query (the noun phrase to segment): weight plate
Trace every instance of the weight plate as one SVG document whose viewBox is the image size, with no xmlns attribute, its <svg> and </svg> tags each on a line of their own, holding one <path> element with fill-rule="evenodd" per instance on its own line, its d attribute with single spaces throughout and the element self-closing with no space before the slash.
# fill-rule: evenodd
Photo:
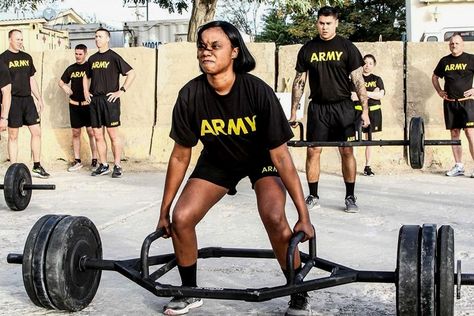
<svg viewBox="0 0 474 316">
<path fill-rule="evenodd" d="M 64 216 L 52 215 L 45 215 L 39 219 L 31 229 L 26 241 L 23 253 L 22 272 L 24 287 L 31 301 L 37 306 L 49 308 L 54 308 L 47 295 L 44 272 L 44 259 L 48 243 L 51 233 L 56 225 Z"/>
<path fill-rule="evenodd" d="M 421 233 L 421 242 L 420 257 L 419 261 L 420 265 L 420 289 L 419 287 L 420 311 L 421 315 L 426 316 L 436 316 L 436 307 L 435 302 L 436 298 L 435 291 L 436 252 L 437 242 L 437 228 L 435 224 L 424 224 Z"/>
<path fill-rule="evenodd" d="M 397 271 L 396 294 L 396 299 L 397 315 L 402 316 L 414 316 L 418 315 L 419 307 L 418 291 L 419 287 L 419 271 L 420 233 L 420 226 L 416 225 L 404 225 L 400 228 L 399 235 L 397 257 Z"/>
<path fill-rule="evenodd" d="M 414 169 L 422 169 L 424 162 L 424 123 L 422 117 L 414 117 L 410 120 L 409 133 L 409 152 L 410 166 Z"/>
<path fill-rule="evenodd" d="M 81 271 L 79 267 L 79 262 L 82 257 L 86 256 L 90 258 L 102 259 L 102 247 L 99 234 L 94 224 L 87 217 L 68 217 L 59 223 L 56 227 L 49 242 L 48 251 L 46 257 L 46 276 L 48 293 L 56 308 L 69 311 L 78 311 L 87 307 L 94 297 L 98 288 L 101 276 L 101 270 L 91 270 Z"/>
<path fill-rule="evenodd" d="M 8 169 L 5 175 L 4 184 L 4 195 L 6 203 L 11 210 L 18 211 L 22 211 L 28 206 L 31 199 L 32 191 L 30 190 L 23 190 L 22 188 L 24 184 L 32 184 L 31 175 L 26 165 L 19 163 L 13 163 Z"/>
<path fill-rule="evenodd" d="M 437 288 L 437 311 L 439 316 L 450 316 L 454 315 L 454 259 L 454 231 L 450 225 L 444 225 L 439 228 L 437 243 L 437 265 L 439 274 Z"/>
</svg>

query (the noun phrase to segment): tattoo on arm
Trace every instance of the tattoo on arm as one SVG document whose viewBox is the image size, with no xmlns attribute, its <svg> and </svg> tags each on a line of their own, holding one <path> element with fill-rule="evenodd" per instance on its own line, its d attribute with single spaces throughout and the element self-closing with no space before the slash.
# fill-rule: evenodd
<svg viewBox="0 0 474 316">
<path fill-rule="evenodd" d="M 363 108 L 364 109 L 368 109 L 368 98 L 367 91 L 365 87 L 365 82 L 362 75 L 363 71 L 362 67 L 360 67 L 351 72 L 351 77 L 353 82 L 355 86 L 355 88 L 358 98 L 360 101 Z"/>
<path fill-rule="evenodd" d="M 293 82 L 292 91 L 292 110 L 295 111 L 297 110 L 299 102 L 300 102 L 302 96 L 303 96 L 305 84 L 306 82 L 306 73 L 303 73 L 297 72 L 295 78 Z"/>
</svg>

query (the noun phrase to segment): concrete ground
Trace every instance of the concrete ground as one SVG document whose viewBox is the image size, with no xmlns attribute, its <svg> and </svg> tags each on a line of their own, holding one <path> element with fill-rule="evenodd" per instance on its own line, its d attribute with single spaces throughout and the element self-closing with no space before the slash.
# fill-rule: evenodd
<svg viewBox="0 0 474 316">
<path fill-rule="evenodd" d="M 474 208 L 474 179 L 466 177 L 449 178 L 438 172 L 409 171 L 398 174 L 378 174 L 374 177 L 358 177 L 356 191 L 361 212 L 357 214 L 348 214 L 343 211 L 344 188 L 342 178 L 336 174 L 322 174 L 320 182 L 321 209 L 311 211 L 311 217 L 317 231 L 318 256 L 357 269 L 395 271 L 398 231 L 401 225 L 431 223 L 452 225 L 455 232 L 455 257 L 462 260 L 463 273 L 474 272 Z M 57 189 L 53 191 L 34 191 L 30 206 L 23 212 L 12 212 L 0 198 L 0 280 L 0 315 L 44 315 L 52 312 L 37 307 L 30 302 L 22 283 L 21 266 L 6 263 L 7 253 L 21 253 L 29 230 L 43 214 L 66 214 L 87 216 L 96 224 L 102 238 L 104 259 L 138 258 L 143 239 L 154 230 L 157 221 L 165 174 L 161 168 L 155 167 L 145 172 L 125 172 L 123 179 L 113 179 L 109 176 L 93 177 L 84 168 L 76 173 L 68 173 L 62 168 L 55 167 L 49 180 L 33 179 L 34 183 L 55 183 Z M 211 210 L 198 227 L 199 247 L 213 246 L 270 249 L 270 245 L 257 213 L 254 194 L 247 179 L 239 183 L 237 196 L 227 196 Z M 395 285 L 357 283 L 310 292 L 310 299 L 315 315 L 395 315 Z M 157 297 L 117 273 L 105 271 L 97 293 L 91 304 L 76 315 L 158 315 L 168 298 Z M 202 259 L 198 264 L 198 282 L 201 286 L 247 288 L 282 285 L 284 281 L 275 259 L 236 259 Z M 282 315 L 286 309 L 288 298 L 284 297 L 260 303 L 206 299 L 201 308 L 192 311 L 191 315 Z M 464 285 L 461 300 L 455 301 L 455 315 L 474 315 L 474 290 Z M 172 251 L 171 241 L 160 239 L 152 247 L 152 254 L 168 253 Z M 286 212 L 293 225 L 296 219 L 296 212 L 290 200 Z M 177 271 L 173 270 L 162 281 L 177 284 L 178 279 Z M 325 271 L 311 272 L 313 277 L 325 276 Z M 0 168 L 1 178 L 8 166 L 4 163 Z M 307 245 L 303 244 L 302 250 L 307 252 Z M 304 174 L 299 175 L 304 181 Z"/>
</svg>

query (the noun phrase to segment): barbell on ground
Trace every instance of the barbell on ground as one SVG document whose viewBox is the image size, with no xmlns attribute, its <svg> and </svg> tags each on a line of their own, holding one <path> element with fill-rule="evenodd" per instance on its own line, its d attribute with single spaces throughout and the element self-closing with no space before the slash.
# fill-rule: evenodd
<svg viewBox="0 0 474 316">
<path fill-rule="evenodd" d="M 32 179 L 28 168 L 25 164 L 19 163 L 13 163 L 7 170 L 4 180 L 4 184 L 0 184 L 0 190 L 4 190 L 5 201 L 10 209 L 16 211 L 22 211 L 28 206 L 32 195 L 32 190 L 55 190 L 55 185 L 49 184 L 32 184 Z"/>
<path fill-rule="evenodd" d="M 420 169 L 423 167 L 424 161 L 425 146 L 454 145 L 461 145 L 461 140 L 425 140 L 424 123 L 423 119 L 420 117 L 414 117 L 410 120 L 409 129 L 409 135 L 408 140 L 371 140 L 371 133 L 369 133 L 369 140 L 361 140 L 362 129 L 361 125 L 358 129 L 357 137 L 355 141 L 318 141 L 316 142 L 304 141 L 304 128 L 302 122 L 297 122 L 300 131 L 299 140 L 291 140 L 287 142 L 288 146 L 293 147 L 345 147 L 368 146 L 408 146 L 409 152 L 409 160 L 410 166 L 414 169 Z"/>
<path fill-rule="evenodd" d="M 139 258 L 124 260 L 102 260 L 102 246 L 99 234 L 94 224 L 88 218 L 59 215 L 45 215 L 35 223 L 28 236 L 22 254 L 8 254 L 7 263 L 22 264 L 23 280 L 26 291 L 32 302 L 41 307 L 69 311 L 79 311 L 89 305 L 96 293 L 103 270 L 117 271 L 134 282 L 156 295 L 162 297 L 180 296 L 251 301 L 264 301 L 298 292 L 310 291 L 357 282 L 382 283 L 394 283 L 396 287 L 396 311 L 399 316 L 435 315 L 452 316 L 454 312 L 454 287 L 457 286 L 457 297 L 460 298 L 461 285 L 474 285 L 474 274 L 461 273 L 461 261 L 457 262 L 457 274 L 454 270 L 454 231 L 451 226 L 443 225 L 438 230 L 435 224 L 415 225 L 403 225 L 399 230 L 396 271 L 370 271 L 353 269 L 318 257 L 316 253 L 316 236 L 309 241 L 309 253 L 299 251 L 303 266 L 300 273 L 290 273 L 285 284 L 273 287 L 238 289 L 227 288 L 187 287 L 161 283 L 157 280 L 175 267 L 177 263 L 174 253 L 149 256 L 151 244 L 163 236 L 164 231 L 160 229 L 147 236 L 143 242 Z M 210 247 L 198 249 L 198 259 L 223 257 L 268 259 L 274 257 L 273 250 Z M 287 271 L 293 271 L 294 255 L 297 246 L 305 235 L 300 232 L 294 235 L 287 250 Z M 314 267 L 330 273 L 329 276 L 308 280 L 304 279 Z M 159 265 L 157 269 L 150 273 L 150 267 Z"/>
</svg>

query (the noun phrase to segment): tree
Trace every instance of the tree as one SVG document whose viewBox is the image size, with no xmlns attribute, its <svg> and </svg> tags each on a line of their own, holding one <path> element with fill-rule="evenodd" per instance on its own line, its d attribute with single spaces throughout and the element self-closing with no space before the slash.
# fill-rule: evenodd
<svg viewBox="0 0 474 316">
<path fill-rule="evenodd" d="M 231 23 L 235 26 L 240 30 L 244 32 L 251 37 L 252 40 L 254 40 L 257 33 L 258 27 L 257 22 L 257 16 L 262 3 L 263 2 L 248 0 L 241 0 L 240 5 L 235 6 L 235 1 L 229 0 L 225 0 L 220 2 L 218 7 L 217 14 L 217 19 L 225 20 Z"/>
</svg>

